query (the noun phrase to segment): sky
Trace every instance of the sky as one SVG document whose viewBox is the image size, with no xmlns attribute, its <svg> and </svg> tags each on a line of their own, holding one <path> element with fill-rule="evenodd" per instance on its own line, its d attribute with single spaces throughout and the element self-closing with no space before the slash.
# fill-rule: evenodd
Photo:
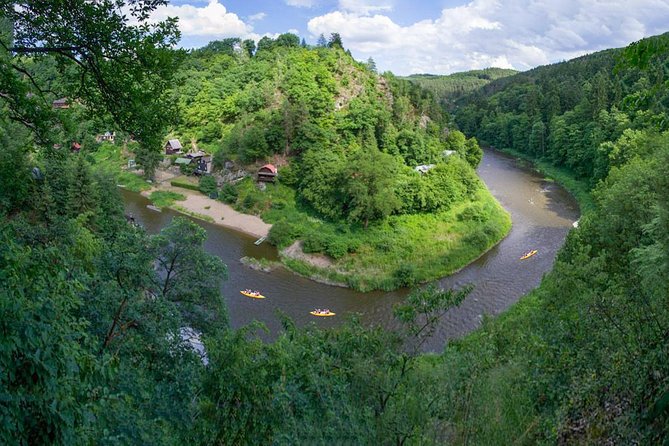
<svg viewBox="0 0 669 446">
<path fill-rule="evenodd" d="M 210 41 L 229 37 L 258 38 L 289 32 L 297 34 L 309 44 L 315 44 L 320 34 L 339 33 L 346 49 L 358 60 L 374 59 L 380 72 L 391 71 L 399 76 L 420 73 L 446 74 L 491 66 L 521 70 L 569 59 L 606 48 L 621 47 L 644 37 L 669 32 L 669 0 L 335 0 L 172 0 L 168 6 L 162 7 L 152 15 L 154 20 L 178 16 L 182 34 L 181 47 L 192 48 L 204 46 Z"/>
</svg>

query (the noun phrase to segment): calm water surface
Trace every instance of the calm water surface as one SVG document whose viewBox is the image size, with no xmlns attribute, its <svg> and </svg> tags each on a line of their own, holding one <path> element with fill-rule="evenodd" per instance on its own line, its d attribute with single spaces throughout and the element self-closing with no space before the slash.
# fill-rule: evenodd
<svg viewBox="0 0 669 446">
<path fill-rule="evenodd" d="M 478 327 L 484 314 L 495 315 L 506 309 L 523 295 L 538 285 L 543 275 L 551 269 L 556 255 L 573 223 L 579 216 L 578 204 L 560 185 L 545 180 L 531 169 L 521 165 L 512 158 L 498 152 L 486 150 L 478 172 L 496 198 L 511 215 L 513 226 L 508 236 L 498 245 L 479 259 L 456 274 L 440 280 L 441 287 L 460 287 L 469 283 L 475 285 L 474 290 L 460 307 L 452 310 L 446 315 L 433 338 L 426 345 L 426 350 L 440 351 L 447 339 L 459 336 Z M 204 248 L 218 256 L 228 265 L 229 277 L 222 285 L 221 290 L 227 301 L 232 327 L 240 327 L 254 320 L 263 321 L 271 331 L 267 338 L 274 337 L 281 327 L 277 312 L 284 312 L 300 325 L 314 323 L 324 328 L 339 325 L 349 313 L 360 313 L 362 322 L 393 328 L 392 306 L 407 296 L 409 290 L 403 289 L 392 292 L 361 293 L 348 289 L 323 285 L 301 277 L 281 268 L 269 273 L 252 270 L 239 262 L 240 257 L 249 256 L 258 258 L 277 259 L 276 249 L 266 243 L 259 246 L 254 245 L 255 238 L 226 228 L 196 220 L 209 234 Z M 145 208 L 149 201 L 140 195 L 127 191 L 123 191 L 126 208 L 151 233 L 157 232 L 178 214 L 170 210 L 156 212 Z M 335 318 L 314 318 L 308 312 L 319 307 L 327 307 L 338 314 Z M 262 300 L 246 298 L 238 292 L 245 288 L 260 289 L 269 298 Z M 531 249 L 538 249 L 538 254 L 525 261 L 519 261 L 519 256 Z"/>
</svg>

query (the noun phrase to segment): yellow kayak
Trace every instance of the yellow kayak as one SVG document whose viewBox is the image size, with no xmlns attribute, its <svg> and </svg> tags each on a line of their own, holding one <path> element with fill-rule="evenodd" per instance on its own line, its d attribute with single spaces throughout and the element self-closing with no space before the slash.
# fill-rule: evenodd
<svg viewBox="0 0 669 446">
<path fill-rule="evenodd" d="M 529 258 L 536 254 L 537 254 L 538 250 L 532 250 L 528 252 L 519 258 L 521 259 L 519 260 L 524 260 Z"/>
<path fill-rule="evenodd" d="M 334 316 L 336 313 L 330 311 L 326 312 L 311 311 L 310 314 L 314 316 L 321 317 L 327 317 Z"/>
<path fill-rule="evenodd" d="M 249 292 L 241 290 L 240 293 L 245 296 L 258 299 L 264 299 L 265 297 L 264 295 L 257 293 Z"/>
</svg>

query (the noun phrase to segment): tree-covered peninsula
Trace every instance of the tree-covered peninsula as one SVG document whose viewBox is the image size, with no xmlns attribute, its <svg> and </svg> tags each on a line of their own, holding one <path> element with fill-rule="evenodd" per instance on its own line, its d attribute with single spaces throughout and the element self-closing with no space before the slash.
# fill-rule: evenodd
<svg viewBox="0 0 669 446">
<path fill-rule="evenodd" d="M 284 34 L 275 39 L 263 38 L 255 49 L 253 42 L 229 39 L 212 43 L 189 54 L 177 76 L 180 83 L 172 95 L 180 116 L 170 136 L 213 154 L 215 172 L 233 164 L 254 174 L 266 162 L 278 167 L 278 182 L 259 189 L 254 176 L 234 184 L 221 184 L 220 198 L 243 212 L 257 214 L 273 225 L 269 240 L 282 250 L 285 265 L 300 273 L 363 290 L 408 286 L 453 273 L 499 241 L 510 229 L 510 219 L 491 196 L 474 172 L 483 155 L 476 140 L 457 131 L 429 92 L 390 74 L 379 75 L 367 64 L 356 62 L 341 46 L 335 35 L 328 44 L 306 48 L 294 34 Z M 321 255 L 317 266 L 304 253 Z"/>
</svg>

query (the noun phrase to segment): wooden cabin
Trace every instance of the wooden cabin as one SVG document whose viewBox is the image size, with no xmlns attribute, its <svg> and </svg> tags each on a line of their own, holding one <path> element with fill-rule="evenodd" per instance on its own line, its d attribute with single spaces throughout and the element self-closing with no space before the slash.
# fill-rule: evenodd
<svg viewBox="0 0 669 446">
<path fill-rule="evenodd" d="M 257 175 L 257 181 L 268 182 L 274 182 L 278 174 L 277 169 L 274 165 L 270 164 L 266 164 L 259 169 Z"/>
<path fill-rule="evenodd" d="M 68 109 L 70 106 L 67 98 L 61 98 L 54 100 L 52 103 L 52 108 L 55 109 Z"/>
<path fill-rule="evenodd" d="M 166 156 L 167 155 L 179 154 L 182 153 L 183 148 L 179 140 L 177 139 L 171 139 L 166 143 L 164 147 Z"/>
</svg>

